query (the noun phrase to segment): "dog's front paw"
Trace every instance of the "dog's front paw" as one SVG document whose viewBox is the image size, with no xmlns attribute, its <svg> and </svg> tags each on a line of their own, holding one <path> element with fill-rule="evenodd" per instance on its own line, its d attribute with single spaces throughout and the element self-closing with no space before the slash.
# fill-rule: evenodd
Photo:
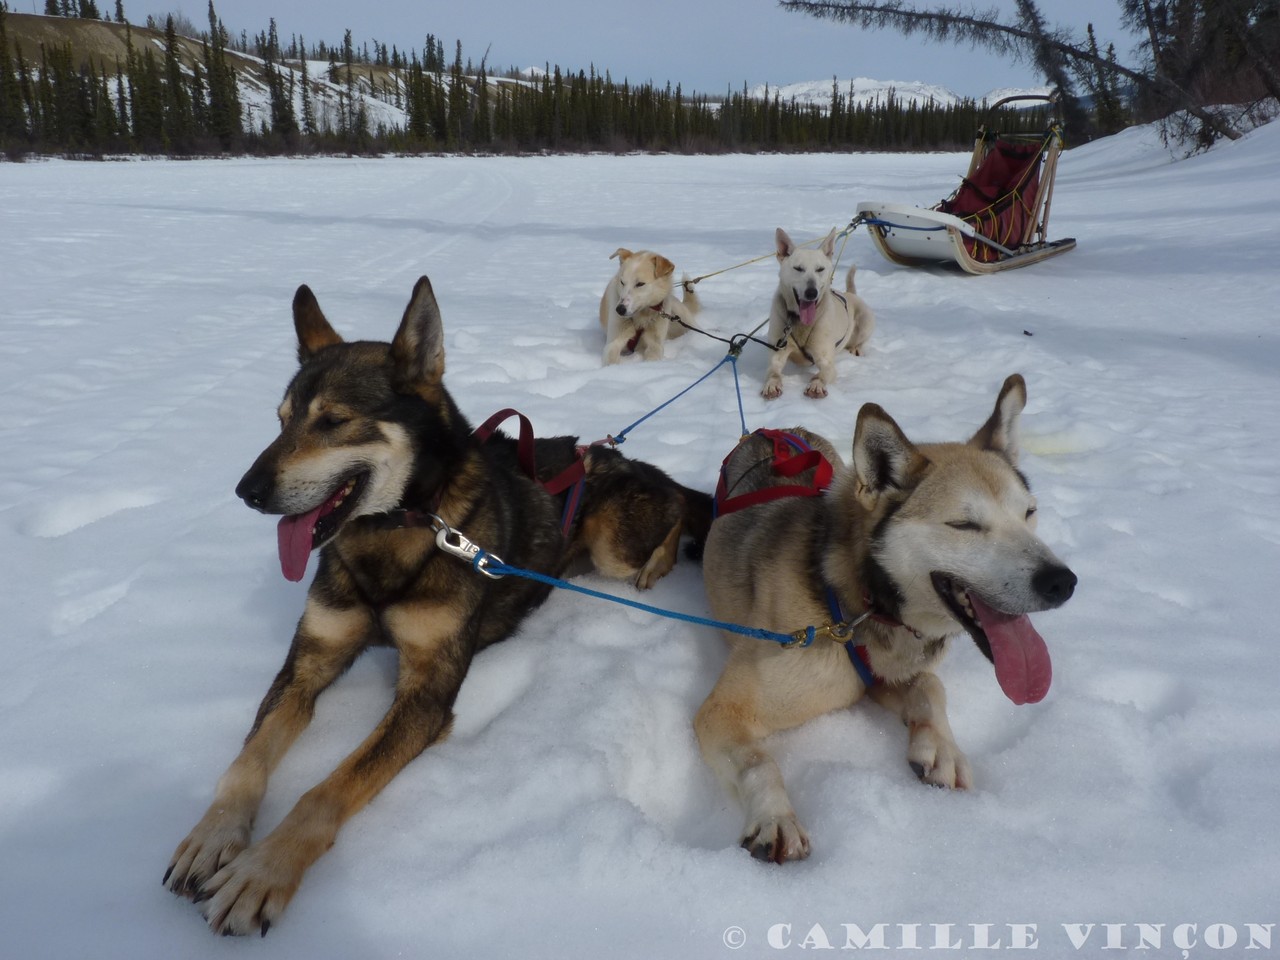
<svg viewBox="0 0 1280 960">
<path fill-rule="evenodd" d="M 244 850 L 249 844 L 251 829 L 251 818 L 225 807 L 212 806 L 193 830 L 177 847 L 162 881 L 169 890 L 177 895 L 193 898 L 200 894 L 206 882 Z"/>
<path fill-rule="evenodd" d="M 824 398 L 828 395 L 828 391 L 825 382 L 818 377 L 814 377 L 809 383 L 805 391 L 806 396 L 817 399 Z"/>
<path fill-rule="evenodd" d="M 968 760 L 955 743 L 948 738 L 943 739 L 931 725 L 923 724 L 912 726 L 908 754 L 908 764 L 922 782 L 935 786 L 956 789 L 970 789 L 973 785 L 973 778 Z"/>
<path fill-rule="evenodd" d="M 741 845 L 750 852 L 753 858 L 780 864 L 788 861 L 806 859 L 810 852 L 810 842 L 806 832 L 793 814 L 783 816 L 767 818 L 749 825 L 744 835 Z"/>
<path fill-rule="evenodd" d="M 767 400 L 775 399 L 781 395 L 783 391 L 781 378 L 770 377 L 766 382 L 761 392 L 761 396 Z"/>
<path fill-rule="evenodd" d="M 307 864 L 285 845 L 267 839 L 244 851 L 209 880 L 197 898 L 203 905 L 203 913 L 213 932 L 223 935 L 245 935 L 257 932 L 264 936 L 286 907 L 298 889 Z"/>
<path fill-rule="evenodd" d="M 656 341 L 648 342 L 647 340 L 642 352 L 642 361 L 654 361 L 664 359 L 664 354 L 663 345 L 660 341 Z"/>
</svg>

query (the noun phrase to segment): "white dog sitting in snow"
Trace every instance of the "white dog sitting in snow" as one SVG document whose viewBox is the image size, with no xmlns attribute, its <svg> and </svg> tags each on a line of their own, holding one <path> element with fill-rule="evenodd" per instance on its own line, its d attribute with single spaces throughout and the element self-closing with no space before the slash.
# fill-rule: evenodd
<svg viewBox="0 0 1280 960">
<path fill-rule="evenodd" d="M 854 277 L 857 267 L 851 266 L 847 272 L 843 294 L 830 289 L 834 273 L 833 252 L 837 232 L 834 227 L 817 249 L 798 247 L 781 227 L 775 234 L 779 267 L 779 280 L 770 311 L 769 339 L 775 346 L 762 392 L 765 399 L 774 399 L 782 394 L 782 371 L 789 359 L 818 367 L 805 392 L 808 397 L 821 398 L 827 395 L 827 385 L 836 379 L 835 357 L 842 348 L 858 356 L 874 330 L 874 313 L 855 292 Z"/>
</svg>

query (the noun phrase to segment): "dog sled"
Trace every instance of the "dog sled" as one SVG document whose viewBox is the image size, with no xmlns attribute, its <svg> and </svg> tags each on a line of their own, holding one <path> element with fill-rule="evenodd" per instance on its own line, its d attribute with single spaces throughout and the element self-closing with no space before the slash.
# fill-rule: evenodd
<svg viewBox="0 0 1280 960">
<path fill-rule="evenodd" d="M 989 122 L 979 128 L 969 168 L 960 185 L 951 196 L 928 209 L 901 204 L 872 202 L 859 204 L 854 224 L 865 223 L 877 248 L 891 262 L 911 266 L 951 261 L 970 274 L 986 274 L 1036 263 L 1075 248 L 1075 238 L 1047 241 L 1047 228 L 1058 159 L 1063 144 L 1061 119 L 1053 118 L 1042 134 L 1002 134 L 992 128 L 999 109 L 1012 102 L 1034 100 L 1055 103 L 1051 96 L 1019 95 L 1003 98 L 992 107 Z"/>
</svg>

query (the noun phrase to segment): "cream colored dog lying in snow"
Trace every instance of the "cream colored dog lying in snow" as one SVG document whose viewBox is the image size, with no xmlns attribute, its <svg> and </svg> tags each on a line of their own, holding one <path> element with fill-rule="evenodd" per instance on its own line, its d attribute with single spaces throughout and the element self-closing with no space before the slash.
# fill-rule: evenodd
<svg viewBox="0 0 1280 960">
<path fill-rule="evenodd" d="M 681 336 L 685 329 L 681 322 L 691 325 L 701 305 L 687 274 L 682 281 L 683 299 L 675 297 L 672 280 L 675 264 L 657 253 L 619 248 L 609 257 L 619 259 L 619 268 L 602 295 L 599 311 L 601 326 L 607 331 L 603 362 L 607 365 L 617 363 L 625 351 L 637 351 L 645 361 L 662 359 L 664 340 Z"/>
</svg>

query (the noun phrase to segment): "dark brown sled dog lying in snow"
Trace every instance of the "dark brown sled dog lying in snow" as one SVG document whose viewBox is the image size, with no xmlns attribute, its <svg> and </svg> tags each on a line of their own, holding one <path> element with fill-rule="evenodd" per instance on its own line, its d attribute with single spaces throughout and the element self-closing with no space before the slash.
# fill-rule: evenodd
<svg viewBox="0 0 1280 960">
<path fill-rule="evenodd" d="M 475 652 L 512 634 L 522 619 L 545 598 L 550 588 L 523 578 L 490 579 L 438 547 L 435 530 L 423 522 L 432 515 L 511 566 L 557 576 L 578 556 L 588 556 L 601 571 L 648 587 L 672 568 L 683 532 L 701 542 L 710 523 L 710 497 L 677 485 L 663 471 L 599 446 L 583 451 L 579 511 L 563 516 L 570 489 L 555 495 L 530 477 L 527 451 L 500 431 L 485 442 L 475 435 L 442 383 L 444 357 L 442 321 L 429 281 L 419 279 L 393 342 L 344 342 L 329 324 L 308 287 L 299 288 L 293 308 L 301 364 L 279 409 L 281 433 L 243 477 L 236 491 L 252 508 L 283 516 L 279 526 L 280 559 L 286 577 L 301 580 L 311 551 L 320 548 L 319 567 L 285 662 L 265 697 L 240 754 L 220 779 L 208 811 L 175 852 L 163 882 L 174 892 L 200 901 L 212 930 L 225 934 L 265 933 L 293 897 L 307 868 L 332 845 L 340 827 L 424 749 L 448 735 L 456 695 Z M 329 777 L 307 792 L 272 832 L 251 845 L 251 830 L 271 772 L 310 719 L 316 699 L 370 644 L 393 644 L 400 657 L 394 702 L 375 730 Z M 573 437 L 534 441 L 538 479 L 561 476 L 580 456 Z"/>
<path fill-rule="evenodd" d="M 801 429 L 791 432 L 797 443 L 819 451 L 834 466 L 835 478 L 826 495 L 774 499 L 717 517 L 708 536 L 702 565 L 713 615 L 785 633 L 807 625 L 850 625 L 867 612 L 854 641 L 818 639 L 809 647 L 791 649 L 733 636 L 728 664 L 695 719 L 704 758 L 745 807 L 744 845 L 758 858 L 779 862 L 807 857 L 811 846 L 786 793 L 778 767 L 761 742 L 767 736 L 869 696 L 901 717 L 909 729 L 908 761 L 922 781 L 960 789 L 972 786 L 972 773 L 947 724 L 945 690 L 932 668 L 942 659 L 951 636 L 967 631 L 992 663 L 1002 690 L 1016 704 L 1039 701 L 1048 691 L 1051 671 L 1048 651 L 1025 614 L 1057 608 L 1071 597 L 1077 578 L 1035 534 L 1036 501 L 1017 465 L 1019 416 L 1026 402 L 1026 384 L 1017 373 L 1006 380 L 988 422 L 967 442 L 914 445 L 879 405 L 865 404 L 859 413 L 848 470 L 827 440 Z M 726 459 L 724 486 L 738 498 L 769 487 L 814 485 L 815 466 L 789 477 L 771 476 L 769 441 L 753 434 Z"/>
</svg>

